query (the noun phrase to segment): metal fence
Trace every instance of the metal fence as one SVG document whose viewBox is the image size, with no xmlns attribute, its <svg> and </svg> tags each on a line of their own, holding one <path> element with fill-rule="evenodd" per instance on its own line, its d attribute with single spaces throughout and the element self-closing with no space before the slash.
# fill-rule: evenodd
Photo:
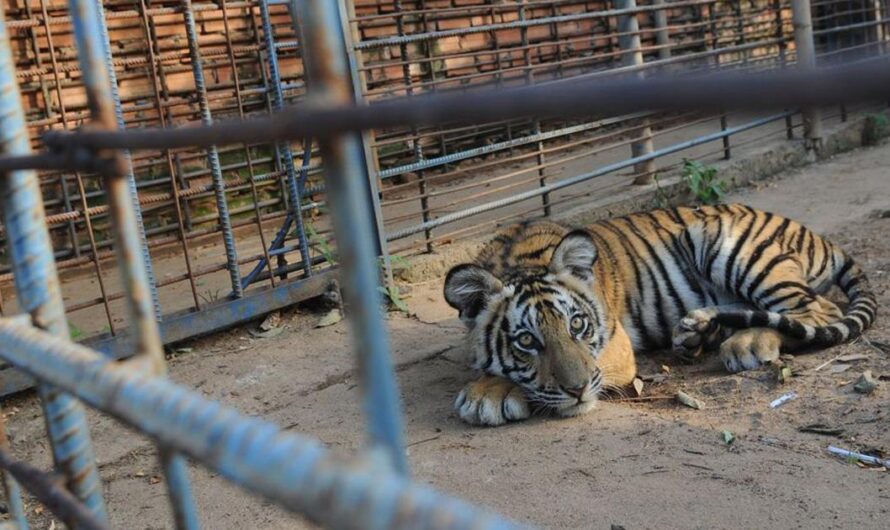
<svg viewBox="0 0 890 530">
<path fill-rule="evenodd" d="M 297 43 L 276 45 L 271 6 L 260 3 L 264 42 L 249 53 L 295 47 L 305 58 L 305 84 L 284 82 L 275 52 L 268 54 L 268 118 L 214 124 L 195 13 L 210 11 L 185 1 L 173 7 L 140 7 L 138 14 L 150 43 L 159 35 L 155 16 L 181 16 L 196 101 L 181 102 L 201 126 L 123 131 L 130 108 L 124 105 L 122 76 L 118 76 L 107 22 L 131 16 L 102 14 L 102 5 L 89 0 L 70 0 L 68 16 L 55 16 L 57 24 L 70 24 L 83 95 L 81 116 L 63 129 L 44 133 L 41 152 L 32 153 L 12 42 L 5 22 L 0 20 L 0 121 L 3 224 L 15 297 L 6 297 L 5 313 L 22 315 L 0 319 L 0 356 L 9 363 L 3 389 L 22 388 L 25 374 L 37 380 L 57 469 L 65 478 L 65 489 L 56 488 L 46 475 L 14 459 L 0 428 L 0 457 L 12 528 L 27 528 L 19 482 L 71 527 L 104 528 L 106 513 L 82 402 L 119 419 L 156 441 L 178 529 L 199 527 L 183 458 L 192 458 L 238 484 L 318 523 L 338 528 L 509 528 L 512 523 L 407 481 L 400 411 L 378 296 L 379 258 L 386 262 L 386 241 L 432 230 L 529 200 L 544 201 L 537 209 L 558 205 L 557 194 L 605 175 L 716 141 L 723 153 L 730 148 L 723 140 L 795 116 L 797 103 L 804 106 L 806 140 L 818 150 L 821 105 L 885 101 L 890 72 L 886 62 L 861 62 L 825 73 L 814 70 L 818 43 L 838 57 L 838 50 L 884 49 L 884 34 L 823 43 L 810 22 L 810 5 L 794 0 L 795 46 L 800 71 L 794 74 L 722 74 L 641 79 L 637 62 L 623 66 L 624 77 L 607 79 L 568 60 L 558 48 L 554 78 L 527 88 L 508 88 L 504 63 L 494 73 L 501 90 L 418 97 L 409 86 L 401 94 L 413 97 L 363 104 L 372 90 L 363 50 L 396 47 L 407 58 L 412 43 L 515 29 L 526 35 L 533 26 L 597 20 L 597 6 L 550 16 L 540 25 L 523 12 L 511 21 L 485 21 L 411 34 L 400 3 L 394 2 L 397 34 L 369 41 L 355 32 L 358 22 L 392 16 L 357 15 L 348 3 L 292 0 L 284 11 Z M 219 405 L 166 380 L 162 342 L 243 320 L 319 292 L 332 276 L 320 244 L 326 217 L 305 224 L 314 205 L 303 197 L 322 192 L 331 212 L 332 234 L 359 362 L 371 448 L 349 464 L 333 460 L 319 444 Z M 528 148 L 536 165 L 552 139 L 585 145 L 612 128 L 629 132 L 633 156 L 563 178 L 536 174 L 530 188 L 515 187 L 506 198 L 474 192 L 476 202 L 402 229 L 383 231 L 385 198 L 379 184 L 393 168 L 378 169 L 385 135 L 410 139 L 409 161 L 415 174 L 434 175 L 421 138 L 459 131 L 503 131 L 518 132 L 497 147 L 506 151 Z M 63 298 L 66 285 L 56 271 L 79 258 L 94 268 L 102 296 L 94 302 L 114 324 L 113 302 L 128 315 L 126 339 L 107 343 L 116 355 L 133 357 L 120 365 L 95 349 L 73 343 Z M 224 173 L 223 155 L 231 145 L 241 146 L 248 174 L 242 178 L 253 201 L 247 223 L 263 230 L 264 215 L 256 184 L 265 180 L 279 182 L 280 237 L 260 241 L 258 254 L 241 258 L 231 182 Z M 165 285 L 145 238 L 151 239 L 144 179 L 136 177 L 140 162 L 154 154 L 170 169 L 157 186 L 170 185 L 170 194 L 156 200 L 175 212 L 174 241 L 188 270 Z M 177 155 L 201 152 L 206 161 L 201 192 L 217 207 L 209 230 L 187 225 Z M 227 299 L 200 302 L 190 240 L 220 234 L 226 262 L 209 273 L 222 277 Z M 647 143 L 665 115 L 685 123 L 691 110 L 726 120 L 723 129 L 656 149 Z M 47 187 L 69 183 L 78 185 L 70 199 L 82 205 L 62 221 L 71 247 L 68 256 L 54 251 Z M 622 38 L 644 33 L 625 17 L 658 10 L 624 5 L 608 14 L 619 17 L 619 56 L 639 55 L 643 40 Z M 189 283 L 194 310 L 169 315 L 160 287 Z M 118 258 L 115 273 L 120 295 L 108 295 L 107 269 L 94 221 L 105 224 L 106 254 Z M 154 48 L 149 59 L 155 103 L 163 92 L 162 52 Z M 443 167 L 493 152 L 491 145 L 438 156 Z M 732 126 L 728 109 L 781 111 Z M 252 169 L 254 145 L 267 146 L 271 174 Z M 305 105 L 286 110 L 284 89 L 308 89 Z M 410 15 L 432 23 L 432 12 L 467 14 L 467 7 L 428 10 L 422 6 Z M 58 57 L 50 63 L 58 105 L 69 102 L 60 83 Z M 882 17 L 845 25 L 844 31 L 883 27 Z M 86 227 L 89 252 L 78 258 L 75 233 Z M 323 164 L 323 180 L 310 181 L 315 153 Z M 233 76 L 239 70 L 231 38 L 225 44 Z M 525 60 L 531 36 L 520 37 L 525 73 L 536 60 Z M 730 62 L 734 70 L 755 60 L 744 53 Z M 53 50 L 52 37 L 44 33 L 35 48 Z M 700 1 L 665 4 L 663 10 L 702 5 Z M 270 287 L 248 289 L 265 271 Z M 273 256 L 299 256 L 295 263 L 273 262 Z M 523 9 L 576 2 L 524 3 Z M 229 35 L 224 4 L 220 4 L 222 28 Z M 161 98 L 155 110 L 175 107 Z M 237 117 L 246 116 L 241 100 L 235 108 Z M 675 64 L 660 56 L 660 70 Z M 241 88 L 237 80 L 231 87 L 237 101 Z M 296 154 L 292 141 L 302 141 L 302 153 Z M 85 182 L 97 182 L 92 198 Z M 47 5 L 40 20 L 49 28 Z M 670 44 L 656 35 L 656 48 Z M 571 69 L 571 83 L 559 78 Z M 240 268 L 254 263 L 250 274 Z"/>
<path fill-rule="evenodd" d="M 561 0 L 498 2 L 487 0 L 342 0 L 343 35 L 354 96 L 363 103 L 379 102 L 402 96 L 591 79 L 647 78 L 655 73 L 774 70 L 798 62 L 790 0 L 583 1 Z M 676 168 L 685 156 L 708 160 L 727 158 L 783 136 L 801 137 L 803 119 L 793 107 L 784 115 L 717 110 L 604 112 L 584 119 L 508 118 L 459 126 L 383 127 L 364 133 L 362 172 L 367 175 L 377 246 L 382 255 L 427 252 L 516 218 L 551 215 L 635 183 L 644 185 Z M 321 293 L 331 281 L 329 260 L 336 254 L 318 144 L 312 139 L 274 144 L 258 140 L 198 149 L 188 146 L 134 152 L 128 185 L 148 259 L 151 294 L 165 344 L 231 325 Z M 179 126 L 262 115 L 305 100 L 304 47 L 285 4 L 272 0 L 200 2 L 142 1 L 100 4 L 118 123 L 127 128 Z M 116 287 L 122 272 L 115 266 L 110 207 L 95 167 L 79 171 L 56 168 L 40 172 L 40 184 L 73 338 L 118 357 L 128 355 L 125 293 Z M 68 8 L 45 0 L 8 0 L 6 10 L 17 80 L 21 86 L 31 147 L 40 148 L 45 132 L 75 130 L 90 117 Z M 825 0 L 813 4 L 813 40 L 820 63 L 833 64 L 887 52 L 886 0 Z M 8 255 L 0 255 L 0 312 L 14 314 L 18 307 Z M 0 368 L 0 396 L 28 387 L 31 381 Z M 579 175 L 590 175 L 570 186 L 518 201 L 514 198 Z M 822 120 L 843 120 L 852 109 L 834 107 Z"/>
</svg>

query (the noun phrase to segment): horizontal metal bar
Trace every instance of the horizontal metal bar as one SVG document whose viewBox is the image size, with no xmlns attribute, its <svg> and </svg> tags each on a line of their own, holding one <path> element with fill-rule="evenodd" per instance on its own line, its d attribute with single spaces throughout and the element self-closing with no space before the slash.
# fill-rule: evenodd
<svg viewBox="0 0 890 530">
<path fill-rule="evenodd" d="M 200 312 L 190 310 L 165 316 L 159 324 L 163 344 L 168 345 L 187 339 L 217 331 L 257 318 L 267 313 L 284 308 L 323 294 L 328 286 L 336 277 L 336 271 L 330 271 L 317 274 L 309 278 L 289 281 L 280 283 L 274 288 L 265 288 L 247 292 L 243 298 L 232 300 L 227 300 L 204 306 Z M 84 344 L 102 353 L 110 358 L 119 359 L 127 358 L 133 355 L 133 348 L 128 329 L 121 329 L 114 336 L 105 335 L 85 340 Z M 0 371 L 0 398 L 35 386 L 33 379 L 20 371 L 7 367 Z"/>
<path fill-rule="evenodd" d="M 643 155 L 607 165 L 594 171 L 585 173 L 525 192 L 516 194 L 510 197 L 489 202 L 439 217 L 433 220 L 390 233 L 386 238 L 388 242 L 403 238 L 416 233 L 427 230 L 484 212 L 520 202 L 573 185 L 628 167 L 687 149 L 767 124 L 795 114 L 795 112 L 786 112 L 752 121 L 740 126 L 729 128 L 723 131 L 703 136 Z"/>
<path fill-rule="evenodd" d="M 483 25 L 417 34 L 390 37 L 360 42 L 353 47 L 358 50 L 370 49 L 378 47 L 410 43 L 442 38 L 503 30 L 526 28 L 535 26 L 574 22 L 584 20 L 604 18 L 643 13 L 676 8 L 697 6 L 713 3 L 713 0 L 696 0 L 676 2 L 665 5 L 642 6 L 626 9 L 615 9 L 556 16 L 494 24 Z"/>
<path fill-rule="evenodd" d="M 541 141 L 544 141 L 626 121 L 640 118 L 651 114 L 651 112 L 641 112 L 632 114 L 616 117 L 526 136 L 477 148 L 470 149 L 439 157 L 426 159 L 417 162 L 383 170 L 378 173 L 381 180 L 405 173 L 428 169 L 461 161 L 466 159 Z"/>
<path fill-rule="evenodd" d="M 143 374 L 112 362 L 93 350 L 27 326 L 0 319 L 0 342 L 4 345 L 0 355 L 11 363 L 32 375 L 77 395 L 86 403 L 116 418 L 170 449 L 178 451 L 224 476 L 233 483 L 313 522 L 334 529 L 500 529 L 512 529 L 520 526 L 422 485 L 417 485 L 393 472 L 389 460 L 382 451 L 369 452 L 350 462 L 333 456 L 317 441 L 282 430 L 272 423 L 249 417 L 162 378 Z"/>
<path fill-rule="evenodd" d="M 44 143 L 57 149 L 84 147 L 99 149 L 162 149 L 186 147 L 206 147 L 210 145 L 325 137 L 350 131 L 411 125 L 426 126 L 495 121 L 530 116 L 578 119 L 588 116 L 621 114 L 647 109 L 722 111 L 728 109 L 758 110 L 832 104 L 885 98 L 890 81 L 890 62 L 882 60 L 850 66 L 826 67 L 805 71 L 790 70 L 755 73 L 734 72 L 678 77 L 661 75 L 642 79 L 587 80 L 501 90 L 453 94 L 432 94 L 393 99 L 369 105 L 324 108 L 311 104 L 300 104 L 268 118 L 222 122 L 208 127 L 187 127 L 149 130 L 60 132 L 55 130 L 44 135 Z M 0 172 L 4 169 L 7 158 L 0 158 Z"/>
</svg>

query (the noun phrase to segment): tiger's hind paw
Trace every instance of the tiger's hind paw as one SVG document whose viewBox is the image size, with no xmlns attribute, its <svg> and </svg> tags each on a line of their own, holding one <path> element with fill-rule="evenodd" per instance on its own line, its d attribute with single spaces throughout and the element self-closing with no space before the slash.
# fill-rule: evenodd
<svg viewBox="0 0 890 530">
<path fill-rule="evenodd" d="M 520 387 L 503 378 L 489 376 L 485 376 L 468 384 L 461 390 L 455 401 L 455 408 L 461 419 L 470 424 L 484 426 L 499 426 L 511 421 L 518 421 L 530 417 L 530 410 L 528 402 Z"/>
<path fill-rule="evenodd" d="M 763 328 L 751 328 L 736 332 L 720 346 L 720 357 L 729 373 L 735 373 L 756 368 L 769 362 L 778 360 L 782 343 L 782 336 L 775 330 Z"/>
<path fill-rule="evenodd" d="M 719 327 L 714 321 L 710 312 L 703 310 L 694 310 L 689 313 L 675 326 L 672 336 L 672 350 L 682 361 L 691 362 L 700 356 L 708 344 L 712 341 L 719 331 Z"/>
</svg>

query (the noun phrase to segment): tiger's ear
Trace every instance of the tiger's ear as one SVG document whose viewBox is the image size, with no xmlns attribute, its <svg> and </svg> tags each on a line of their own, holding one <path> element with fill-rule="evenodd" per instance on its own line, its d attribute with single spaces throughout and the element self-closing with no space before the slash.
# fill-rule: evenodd
<svg viewBox="0 0 890 530">
<path fill-rule="evenodd" d="M 578 229 L 567 234 L 559 243 L 553 253 L 549 267 L 550 272 L 557 274 L 564 272 L 568 272 L 582 280 L 589 281 L 593 275 L 592 267 L 598 256 L 597 250 L 591 236 L 586 230 Z"/>
<path fill-rule="evenodd" d="M 467 322 L 475 318 L 485 307 L 489 298 L 503 289 L 503 284 L 492 274 L 486 270 L 474 264 L 463 264 L 452 268 L 446 276 L 444 288 L 444 295 L 448 304 L 459 311 L 461 319 Z"/>
</svg>

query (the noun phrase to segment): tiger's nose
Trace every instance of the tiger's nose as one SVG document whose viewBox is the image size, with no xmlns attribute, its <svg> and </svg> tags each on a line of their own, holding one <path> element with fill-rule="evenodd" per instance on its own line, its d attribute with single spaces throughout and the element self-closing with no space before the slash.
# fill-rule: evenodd
<svg viewBox="0 0 890 530">
<path fill-rule="evenodd" d="M 587 389 L 587 385 L 583 385 L 578 387 L 572 388 L 562 387 L 564 391 L 573 397 L 577 399 L 581 399 Z"/>
</svg>

